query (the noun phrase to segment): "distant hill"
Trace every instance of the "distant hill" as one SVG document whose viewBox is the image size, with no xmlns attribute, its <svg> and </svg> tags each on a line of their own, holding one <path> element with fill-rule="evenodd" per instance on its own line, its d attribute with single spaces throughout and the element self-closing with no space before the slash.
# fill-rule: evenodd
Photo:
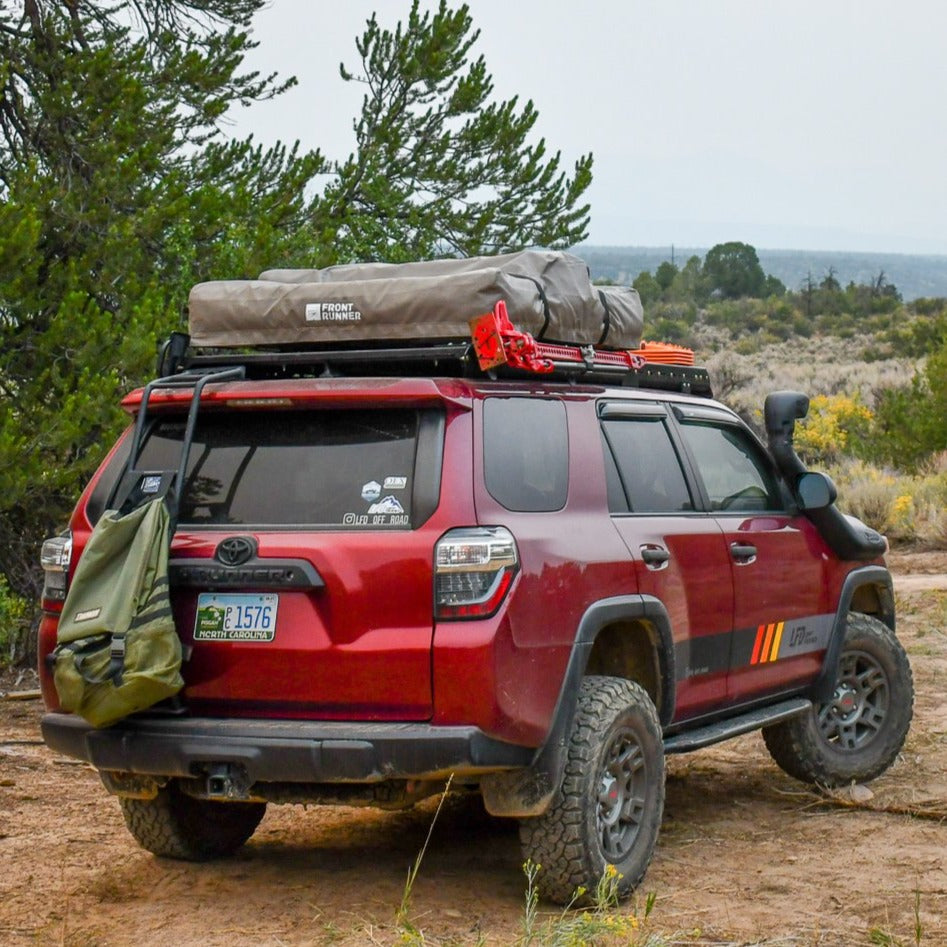
<svg viewBox="0 0 947 947">
<path fill-rule="evenodd" d="M 792 250 L 756 249 L 764 271 L 778 278 L 791 290 L 800 289 L 809 272 L 818 283 L 832 267 L 836 278 L 844 288 L 849 282 L 868 283 L 883 271 L 888 281 L 896 286 L 905 301 L 923 297 L 947 297 L 947 256 L 880 253 Z M 672 247 L 614 247 L 582 245 L 572 251 L 588 263 L 593 279 L 610 279 L 619 283 L 631 283 L 642 270 L 654 271 L 660 263 L 672 257 Z M 703 258 L 709 248 L 674 247 L 673 252 L 674 262 L 681 267 L 693 254 Z"/>
</svg>

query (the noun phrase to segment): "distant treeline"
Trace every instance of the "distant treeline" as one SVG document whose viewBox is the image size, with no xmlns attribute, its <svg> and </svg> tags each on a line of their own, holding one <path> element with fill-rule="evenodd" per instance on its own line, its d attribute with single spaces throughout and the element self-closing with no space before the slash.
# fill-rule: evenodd
<svg viewBox="0 0 947 947">
<path fill-rule="evenodd" d="M 778 278 L 790 290 L 800 290 L 810 277 L 817 283 L 830 271 L 843 287 L 850 282 L 869 285 L 881 272 L 890 283 L 894 284 L 905 301 L 926 297 L 947 297 L 947 255 L 913 255 L 890 253 L 841 252 L 809 250 L 776 250 L 756 249 L 763 271 Z M 691 256 L 705 257 L 708 248 L 673 247 L 613 247 L 580 245 L 572 250 L 589 264 L 593 279 L 630 285 L 643 270 L 654 271 L 663 261 L 672 261 L 681 268 Z"/>
</svg>

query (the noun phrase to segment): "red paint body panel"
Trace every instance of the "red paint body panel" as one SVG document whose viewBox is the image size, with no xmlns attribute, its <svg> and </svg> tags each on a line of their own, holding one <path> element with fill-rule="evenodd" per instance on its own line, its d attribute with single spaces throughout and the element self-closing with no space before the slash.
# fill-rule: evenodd
<svg viewBox="0 0 947 947">
<path fill-rule="evenodd" d="M 733 591 L 729 571 L 729 557 L 721 530 L 715 520 L 708 516 L 629 516 L 614 516 L 615 527 L 622 536 L 632 557 L 640 591 L 661 601 L 668 610 L 677 659 L 677 695 L 675 721 L 698 715 L 725 697 L 727 673 L 725 666 L 718 670 L 706 667 L 700 652 L 700 638 L 715 643 L 717 647 L 728 648 L 726 637 L 732 627 Z M 642 559 L 641 546 L 664 547 L 670 554 L 667 565 L 660 569 L 650 568 Z"/>
<path fill-rule="evenodd" d="M 725 516 L 718 514 L 718 520 L 725 533 L 726 543 L 751 544 L 757 548 L 756 560 L 746 565 L 731 561 L 735 592 L 734 628 L 752 628 L 765 624 L 833 612 L 837 596 L 830 601 L 826 572 L 829 551 L 813 525 L 802 516 Z M 818 651 L 765 665 L 749 666 L 732 661 L 727 692 L 732 701 L 741 701 L 802 684 L 818 675 L 825 651 Z"/>
<path fill-rule="evenodd" d="M 484 486 L 482 438 L 482 402 L 474 407 L 477 441 L 474 453 L 474 485 L 478 524 L 504 526 L 514 534 L 520 557 L 520 574 L 510 596 L 489 656 L 493 685 L 481 695 L 463 687 L 463 625 L 438 624 L 435 634 L 435 688 L 438 719 L 446 721 L 461 714 L 473 699 L 485 705 L 480 710 L 494 721 L 490 734 L 529 746 L 541 743 L 548 731 L 579 624 L 588 607 L 601 599 L 636 593 L 636 580 L 619 537 L 614 533 L 605 503 L 605 477 L 600 438 L 594 418 L 594 393 L 573 392 L 566 406 L 571 465 L 568 496 L 563 510 L 531 513 L 506 510 Z"/>
<path fill-rule="evenodd" d="M 274 640 L 266 643 L 192 640 L 198 590 L 179 590 L 174 594 L 175 616 L 183 644 L 194 647 L 184 669 L 187 685 L 184 697 L 195 713 L 337 719 L 426 720 L 431 714 L 430 656 L 432 626 L 430 597 L 433 539 L 427 531 L 398 534 L 399 560 L 391 559 L 391 533 L 274 533 L 246 531 L 257 539 L 260 559 L 292 556 L 312 563 L 326 584 L 323 589 L 281 591 Z M 172 547 L 172 557 L 211 558 L 218 542 L 233 533 L 204 532 L 177 537 Z"/>
</svg>

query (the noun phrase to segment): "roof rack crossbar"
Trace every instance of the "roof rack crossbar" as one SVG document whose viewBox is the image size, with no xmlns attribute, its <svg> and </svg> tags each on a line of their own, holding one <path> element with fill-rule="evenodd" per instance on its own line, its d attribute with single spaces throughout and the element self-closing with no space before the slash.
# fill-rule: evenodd
<svg viewBox="0 0 947 947">
<path fill-rule="evenodd" d="M 367 362 L 434 362 L 445 360 L 467 361 L 470 355 L 471 343 L 449 343 L 439 345 L 398 348 L 360 349 L 337 349 L 304 351 L 209 354 L 197 354 L 190 357 L 187 363 L 189 367 L 233 365 L 237 363 L 243 365 L 268 367 L 326 365 Z"/>
</svg>

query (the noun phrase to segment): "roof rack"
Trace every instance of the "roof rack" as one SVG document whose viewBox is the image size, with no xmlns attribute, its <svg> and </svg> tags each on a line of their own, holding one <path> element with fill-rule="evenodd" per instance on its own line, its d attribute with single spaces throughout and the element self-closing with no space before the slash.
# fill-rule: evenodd
<svg viewBox="0 0 947 947">
<path fill-rule="evenodd" d="M 637 350 L 609 350 L 588 346 L 538 342 L 531 334 L 517 330 L 509 320 L 505 303 L 501 299 L 492 311 L 470 320 L 471 341 L 394 345 L 389 341 L 373 346 L 317 346 L 258 348 L 192 349 L 188 334 L 176 332 L 165 342 L 159 357 L 158 372 L 161 377 L 241 366 L 248 378 L 357 376 L 421 376 L 442 375 L 473 378 L 538 378 L 554 382 L 589 382 L 690 393 L 710 397 L 712 393 L 708 370 L 694 365 L 693 351 L 673 344 L 644 342 Z"/>
</svg>

